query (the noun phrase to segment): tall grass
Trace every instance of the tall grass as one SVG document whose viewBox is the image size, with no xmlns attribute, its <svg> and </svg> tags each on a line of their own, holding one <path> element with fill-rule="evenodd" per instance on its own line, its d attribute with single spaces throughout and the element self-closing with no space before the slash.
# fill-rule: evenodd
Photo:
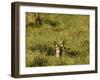
<svg viewBox="0 0 100 80">
<path fill-rule="evenodd" d="M 42 18 L 43 17 L 42 21 L 42 25 L 41 25 L 38 27 L 34 25 L 28 25 L 27 24 L 26 31 L 26 65 L 27 67 L 40 66 L 49 66 L 66 65 L 74 65 L 85 64 L 89 64 L 89 16 L 87 15 L 77 15 L 59 14 L 53 14 L 41 13 Z M 54 45 L 54 41 L 58 41 L 61 40 L 65 42 L 65 44 L 64 44 L 66 48 L 70 48 L 70 49 L 66 55 L 65 53 L 62 57 L 58 58 L 55 57 L 53 49 Z M 26 18 L 26 21 L 30 23 L 29 21 L 32 17 L 29 16 L 31 15 L 27 15 L 30 13 L 26 13 L 26 17 L 29 17 L 28 19 Z M 33 14 L 32 12 L 31 14 Z M 34 22 L 32 23 L 34 24 Z"/>
</svg>

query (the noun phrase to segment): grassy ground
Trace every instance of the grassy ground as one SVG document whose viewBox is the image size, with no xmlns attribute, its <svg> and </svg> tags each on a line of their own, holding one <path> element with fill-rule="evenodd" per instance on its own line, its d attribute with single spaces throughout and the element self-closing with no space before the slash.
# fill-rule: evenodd
<svg viewBox="0 0 100 80">
<path fill-rule="evenodd" d="M 89 16 L 87 15 L 77 15 L 53 14 L 43 14 L 43 13 L 39 15 L 42 16 L 42 24 L 37 26 L 33 24 L 35 23 L 34 22 L 28 25 L 27 24 L 26 31 L 26 67 L 46 66 L 50 66 L 67 65 L 74 65 L 85 64 L 89 64 Z M 53 54 L 53 50 L 52 50 L 54 46 L 54 41 L 58 41 L 61 40 L 65 42 L 65 47 L 70 49 L 67 54 L 65 54 L 61 57 L 60 58 L 56 58 Z M 26 13 L 26 20 L 29 24 L 29 20 L 31 20 L 32 16 L 32 12 L 30 17 L 29 13 Z"/>
</svg>

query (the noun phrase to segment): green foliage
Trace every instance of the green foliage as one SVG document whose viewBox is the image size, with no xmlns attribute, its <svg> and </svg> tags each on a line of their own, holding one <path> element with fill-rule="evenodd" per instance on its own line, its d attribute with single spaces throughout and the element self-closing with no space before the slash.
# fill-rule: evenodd
<svg viewBox="0 0 100 80">
<path fill-rule="evenodd" d="M 42 24 L 38 27 L 34 25 L 34 20 L 32 23 L 32 19 L 34 19 L 32 15 L 33 13 L 26 13 L 26 17 L 28 17 L 28 19 L 26 18 L 27 23 L 31 24 L 26 26 L 26 65 L 27 67 L 38 66 L 49 66 L 66 65 L 72 65 L 85 64 L 89 64 L 89 16 L 85 15 L 78 15 L 60 14 L 56 14 L 40 13 L 41 19 Z M 67 52 L 67 53 L 62 56 L 63 57 L 57 58 L 55 57 L 54 50 L 54 41 L 58 41 L 61 40 L 65 42 L 65 44 L 64 44 L 67 49 L 70 48 Z"/>
</svg>

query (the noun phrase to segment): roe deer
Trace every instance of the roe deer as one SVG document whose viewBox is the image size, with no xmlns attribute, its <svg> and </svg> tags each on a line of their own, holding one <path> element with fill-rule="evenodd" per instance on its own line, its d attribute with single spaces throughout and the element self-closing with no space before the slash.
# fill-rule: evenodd
<svg viewBox="0 0 100 80">
<path fill-rule="evenodd" d="M 60 41 L 58 44 L 55 40 L 54 42 L 54 46 L 55 50 L 54 48 L 55 52 L 55 56 L 58 57 L 62 56 L 62 54 L 64 46 L 64 41 Z"/>
</svg>

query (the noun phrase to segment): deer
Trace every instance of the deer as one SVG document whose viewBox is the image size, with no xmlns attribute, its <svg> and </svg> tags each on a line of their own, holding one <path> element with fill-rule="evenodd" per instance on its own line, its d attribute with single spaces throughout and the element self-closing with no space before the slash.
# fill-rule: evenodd
<svg viewBox="0 0 100 80">
<path fill-rule="evenodd" d="M 62 53 L 64 49 L 64 41 L 61 41 L 57 43 L 58 42 L 54 41 L 54 45 L 55 55 L 58 59 L 61 55 L 62 57 Z"/>
</svg>

